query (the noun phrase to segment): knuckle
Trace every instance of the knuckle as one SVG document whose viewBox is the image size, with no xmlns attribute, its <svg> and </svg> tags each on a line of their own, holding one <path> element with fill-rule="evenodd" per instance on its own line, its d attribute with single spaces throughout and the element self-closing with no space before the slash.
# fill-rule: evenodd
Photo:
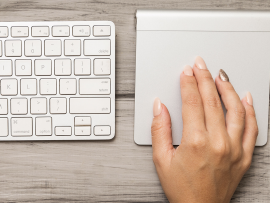
<svg viewBox="0 0 270 203">
<path fill-rule="evenodd" d="M 184 103 L 188 106 L 193 107 L 191 108 L 195 107 L 198 107 L 200 104 L 200 99 L 198 95 L 193 94 L 189 94 L 185 100 Z"/>
<path fill-rule="evenodd" d="M 234 108 L 234 112 L 235 116 L 239 119 L 244 120 L 246 115 L 246 111 L 243 105 L 241 104 L 238 105 Z"/>
<path fill-rule="evenodd" d="M 212 77 L 212 76 L 208 70 L 203 74 L 202 78 L 204 83 L 205 82 L 213 82 L 214 81 Z"/>
<path fill-rule="evenodd" d="M 227 146 L 226 142 L 222 141 L 219 141 L 217 145 L 217 142 L 215 145 L 214 143 L 213 150 L 213 151 L 217 158 L 218 157 L 223 158 L 223 157 L 227 157 L 230 153 L 230 149 L 228 145 Z"/>
<path fill-rule="evenodd" d="M 190 138 L 188 143 L 191 148 L 194 149 L 200 149 L 205 147 L 207 142 L 206 139 L 206 138 L 203 132 L 201 131 L 196 131 L 195 133 L 194 131 L 192 138 Z"/>
<path fill-rule="evenodd" d="M 252 156 L 246 156 L 244 160 L 242 165 L 244 170 L 246 171 L 250 168 L 252 161 Z"/>
<path fill-rule="evenodd" d="M 152 136 L 158 132 L 160 132 L 161 131 L 163 126 L 161 121 L 160 123 L 158 120 L 154 119 L 152 124 L 151 129 Z"/>
<path fill-rule="evenodd" d="M 235 151 L 234 149 L 232 157 L 233 162 L 239 162 L 242 158 L 242 150 L 239 149 L 239 147 L 235 147 Z"/>
<path fill-rule="evenodd" d="M 210 96 L 207 100 L 207 104 L 209 107 L 216 108 L 220 108 L 221 107 L 221 103 L 220 98 L 219 98 L 215 96 L 211 97 Z"/>
</svg>

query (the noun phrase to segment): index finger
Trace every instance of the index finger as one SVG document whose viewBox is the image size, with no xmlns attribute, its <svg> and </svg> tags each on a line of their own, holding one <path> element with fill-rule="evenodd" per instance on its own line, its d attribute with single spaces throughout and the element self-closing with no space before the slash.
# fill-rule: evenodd
<svg viewBox="0 0 270 203">
<path fill-rule="evenodd" d="M 181 94 L 182 102 L 182 114 L 184 130 L 191 130 L 193 129 L 206 130 L 204 116 L 204 112 L 203 105 L 200 93 L 199 92 L 197 82 L 195 77 L 194 77 L 192 68 L 190 66 L 186 66 L 183 72 L 180 77 Z"/>
</svg>

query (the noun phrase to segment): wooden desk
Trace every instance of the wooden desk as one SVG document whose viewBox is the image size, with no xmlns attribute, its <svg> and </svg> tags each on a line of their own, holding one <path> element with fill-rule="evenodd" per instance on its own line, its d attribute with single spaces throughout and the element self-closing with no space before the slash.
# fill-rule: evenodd
<svg viewBox="0 0 270 203">
<path fill-rule="evenodd" d="M 269 2 L 262 0 L 250 1 L 240 0 L 227 1 L 217 0 L 194 1 L 186 0 L 125 0 L 88 0 L 29 0 L 25 1 L 13 0 L 0 0 L 0 21 L 26 21 L 111 20 L 116 24 L 116 134 L 115 140 L 103 142 L 74 142 L 70 141 L 60 142 L 8 142 L 0 143 L 0 203 L 15 202 L 41 202 L 45 203 L 60 202 L 156 202 L 166 202 L 167 200 L 160 185 L 152 160 L 152 148 L 137 146 L 133 141 L 135 65 L 135 13 L 136 9 L 225 9 L 270 9 Z M 270 152 L 269 143 L 265 146 L 255 148 L 252 166 L 242 180 L 231 202 L 270 202 L 269 178 L 270 174 Z"/>
</svg>

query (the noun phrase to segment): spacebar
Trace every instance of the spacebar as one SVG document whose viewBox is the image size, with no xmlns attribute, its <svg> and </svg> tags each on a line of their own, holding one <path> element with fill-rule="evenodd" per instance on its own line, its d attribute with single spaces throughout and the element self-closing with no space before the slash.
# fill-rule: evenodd
<svg viewBox="0 0 270 203">
<path fill-rule="evenodd" d="M 70 113 L 73 114 L 109 114 L 110 112 L 110 98 L 104 98 L 106 97 L 100 98 L 88 98 L 84 97 L 86 98 L 70 98 Z"/>
</svg>

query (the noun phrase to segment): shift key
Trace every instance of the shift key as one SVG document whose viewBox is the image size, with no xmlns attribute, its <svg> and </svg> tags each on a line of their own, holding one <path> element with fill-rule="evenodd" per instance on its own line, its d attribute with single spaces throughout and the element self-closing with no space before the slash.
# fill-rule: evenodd
<svg viewBox="0 0 270 203">
<path fill-rule="evenodd" d="M 70 98 L 70 113 L 73 114 L 109 114 L 110 112 L 110 105 L 111 101 L 110 98 L 102 97 L 104 98 L 92 98 L 84 97 L 86 98 L 81 98 L 73 97 L 75 98 Z"/>
</svg>

